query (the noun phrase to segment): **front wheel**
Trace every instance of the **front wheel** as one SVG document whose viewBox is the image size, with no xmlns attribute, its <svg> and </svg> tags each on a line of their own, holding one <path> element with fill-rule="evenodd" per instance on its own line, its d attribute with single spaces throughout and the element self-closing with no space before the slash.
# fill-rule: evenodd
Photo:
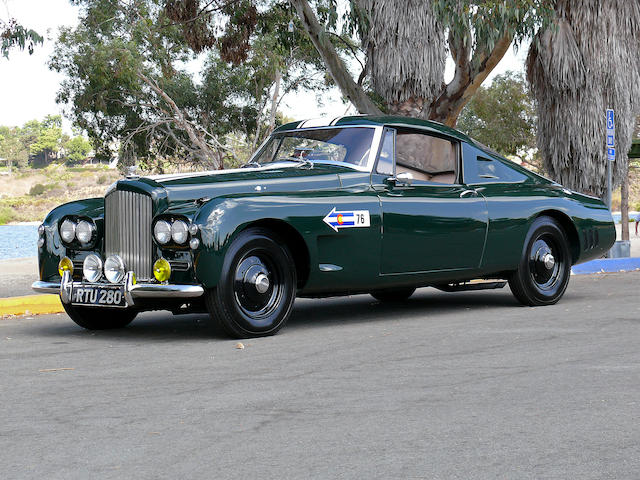
<svg viewBox="0 0 640 480">
<path fill-rule="evenodd" d="M 206 292 L 205 298 L 211 319 L 233 337 L 238 338 L 256 337 L 272 335 L 284 326 L 291 313 L 296 292 L 296 273 L 294 261 L 285 243 L 271 232 L 261 228 L 250 228 L 239 234 L 227 251 L 217 287 Z"/>
<path fill-rule="evenodd" d="M 509 277 L 509 285 L 514 296 L 524 305 L 534 306 L 555 304 L 563 295 L 567 287 L 569 281 L 571 265 L 571 257 L 566 236 L 561 226 L 553 218 L 543 216 L 537 218 L 533 223 L 526 237 L 521 260 L 517 270 Z"/>
<path fill-rule="evenodd" d="M 134 319 L 138 312 L 131 309 L 123 309 L 78 306 L 63 303 L 63 306 L 68 316 L 78 325 L 89 330 L 106 330 L 123 328 L 130 324 Z"/>
</svg>

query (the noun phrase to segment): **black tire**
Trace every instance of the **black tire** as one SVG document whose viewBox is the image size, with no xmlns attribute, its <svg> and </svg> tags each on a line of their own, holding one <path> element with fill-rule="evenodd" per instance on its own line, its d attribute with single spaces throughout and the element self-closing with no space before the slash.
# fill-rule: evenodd
<svg viewBox="0 0 640 480">
<path fill-rule="evenodd" d="M 130 324 L 134 319 L 138 312 L 131 309 L 101 308 L 78 306 L 63 303 L 63 306 L 68 316 L 78 325 L 89 330 L 106 330 L 123 328 Z"/>
<path fill-rule="evenodd" d="M 537 306 L 555 304 L 563 295 L 569 282 L 571 265 L 571 256 L 567 238 L 562 228 L 553 218 L 542 216 L 535 219 L 525 239 L 521 260 L 517 270 L 509 277 L 509 286 L 514 296 L 524 305 Z M 548 253 L 552 257 L 547 257 Z"/>
<path fill-rule="evenodd" d="M 285 325 L 291 313 L 296 294 L 296 272 L 294 260 L 285 243 L 271 231 L 261 228 L 249 228 L 239 234 L 228 249 L 224 261 L 220 279 L 216 288 L 210 289 L 204 294 L 210 319 L 214 325 L 220 326 L 226 333 L 235 338 L 261 337 L 275 334 Z"/>
<path fill-rule="evenodd" d="M 382 290 L 377 290 L 370 293 L 375 299 L 381 302 L 400 302 L 406 300 L 415 292 L 416 288 L 414 287 L 407 287 L 403 288 L 394 288 Z"/>
</svg>

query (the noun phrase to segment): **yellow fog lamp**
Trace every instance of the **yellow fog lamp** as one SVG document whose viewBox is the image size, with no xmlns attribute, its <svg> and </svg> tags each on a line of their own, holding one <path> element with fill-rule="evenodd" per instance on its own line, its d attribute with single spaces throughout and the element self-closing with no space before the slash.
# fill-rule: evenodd
<svg viewBox="0 0 640 480">
<path fill-rule="evenodd" d="M 170 278 L 171 272 L 171 267 L 168 261 L 163 258 L 159 258 L 154 264 L 153 269 L 154 276 L 158 282 L 165 282 Z"/>
<path fill-rule="evenodd" d="M 58 267 L 58 271 L 60 276 L 62 277 L 65 271 L 68 271 L 72 276 L 73 274 L 73 262 L 69 258 L 65 256 L 60 261 Z"/>
</svg>

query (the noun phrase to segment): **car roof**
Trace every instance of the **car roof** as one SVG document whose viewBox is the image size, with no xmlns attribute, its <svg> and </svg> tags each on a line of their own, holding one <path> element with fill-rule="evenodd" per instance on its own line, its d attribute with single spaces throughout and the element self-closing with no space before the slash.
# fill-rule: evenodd
<svg viewBox="0 0 640 480">
<path fill-rule="evenodd" d="M 478 144 L 474 140 L 457 130 L 438 122 L 409 117 L 400 116 L 384 115 L 379 116 L 373 115 L 355 115 L 353 116 L 345 116 L 333 118 L 318 118 L 292 122 L 283 125 L 277 128 L 274 132 L 282 132 L 305 128 L 317 128 L 335 126 L 390 126 L 400 128 L 404 127 L 409 128 L 417 128 L 439 134 L 443 134 L 469 143 Z"/>
</svg>

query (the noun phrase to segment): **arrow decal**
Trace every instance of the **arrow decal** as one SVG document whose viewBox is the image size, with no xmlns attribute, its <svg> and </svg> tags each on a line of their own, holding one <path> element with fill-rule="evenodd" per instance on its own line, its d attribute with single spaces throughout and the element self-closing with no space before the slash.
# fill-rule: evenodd
<svg viewBox="0 0 640 480">
<path fill-rule="evenodd" d="M 370 227 L 370 216 L 368 210 L 359 210 L 337 211 L 335 206 L 322 220 L 337 233 L 340 228 L 351 228 Z"/>
</svg>

